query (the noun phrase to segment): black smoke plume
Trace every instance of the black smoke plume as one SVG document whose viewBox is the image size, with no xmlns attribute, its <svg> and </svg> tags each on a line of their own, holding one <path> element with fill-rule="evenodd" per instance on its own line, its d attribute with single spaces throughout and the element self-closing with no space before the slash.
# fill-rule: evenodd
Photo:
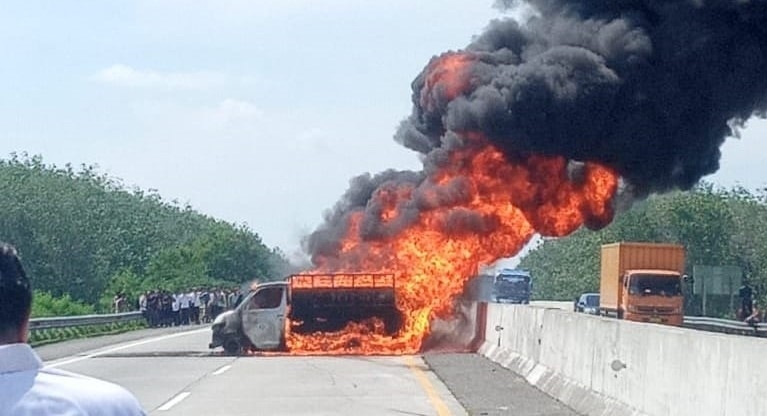
<svg viewBox="0 0 767 416">
<path fill-rule="evenodd" d="M 523 24 L 511 19 L 494 21 L 462 51 L 452 52 L 469 58 L 468 87 L 456 95 L 428 87 L 428 75 L 435 58 L 412 83 L 414 110 L 401 125 L 394 138 L 404 146 L 424 154 L 426 173 L 434 164 L 444 163 L 444 154 L 461 143 L 460 132 L 479 132 L 512 160 L 526 154 L 561 155 L 571 160 L 600 162 L 617 170 L 636 197 L 677 188 L 688 189 L 719 168 L 720 145 L 753 115 L 764 117 L 767 109 L 767 0 L 529 0 L 536 14 Z M 370 199 L 386 181 L 409 181 L 417 188 L 428 188 L 428 174 L 390 172 L 374 177 L 362 177 L 352 182 L 352 188 L 327 218 L 328 222 L 308 239 L 311 254 L 327 253 L 344 229 L 342 218 L 355 210 L 376 210 Z M 488 228 L 488 222 L 458 216 L 461 232 L 470 227 Z M 372 223 L 362 227 L 373 238 L 391 233 Z M 518 0 L 498 0 L 499 7 L 510 8 L 522 4 Z M 423 208 L 412 200 L 411 217 Z M 407 216 L 392 227 L 407 226 Z"/>
<path fill-rule="evenodd" d="M 397 140 L 413 150 L 426 153 L 441 145 L 440 136 L 446 131 L 479 131 L 510 155 L 528 152 L 565 156 L 570 159 L 602 162 L 615 168 L 634 188 L 639 195 L 676 188 L 687 189 L 719 167 L 720 147 L 726 137 L 733 134 L 733 128 L 755 114 L 764 116 L 767 105 L 767 1 L 686 0 L 678 1 L 581 0 L 577 1 L 540 0 L 528 2 L 540 13 L 523 26 L 512 20 L 496 20 L 463 51 L 472 57 L 471 90 L 451 100 L 432 93 L 425 109 L 423 97 L 425 72 L 413 81 L 413 113 L 397 134 Z M 502 1 L 501 6 L 514 6 L 519 1 Z"/>
</svg>

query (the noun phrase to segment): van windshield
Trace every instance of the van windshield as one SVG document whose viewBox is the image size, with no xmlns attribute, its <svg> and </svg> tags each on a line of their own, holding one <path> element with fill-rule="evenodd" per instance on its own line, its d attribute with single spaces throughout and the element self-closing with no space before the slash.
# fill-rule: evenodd
<svg viewBox="0 0 767 416">
<path fill-rule="evenodd" d="M 629 284 L 629 294 L 636 295 L 649 295 L 672 296 L 679 296 L 682 294 L 680 280 L 679 276 L 644 274 L 632 275 Z"/>
</svg>

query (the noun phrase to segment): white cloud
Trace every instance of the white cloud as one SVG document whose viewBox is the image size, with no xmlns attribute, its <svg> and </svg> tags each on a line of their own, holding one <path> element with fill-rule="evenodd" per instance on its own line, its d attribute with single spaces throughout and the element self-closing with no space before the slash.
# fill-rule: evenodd
<svg viewBox="0 0 767 416">
<path fill-rule="evenodd" d="M 332 152 L 330 144 L 332 143 L 336 145 L 340 144 L 337 139 L 335 142 L 330 140 L 330 137 L 325 130 L 317 127 L 313 127 L 298 132 L 293 139 L 288 144 L 290 149 L 295 151 L 315 153 L 317 152 L 325 154 Z"/>
<path fill-rule="evenodd" d="M 203 90 L 223 86 L 231 81 L 225 74 L 214 72 L 166 72 L 150 70 L 141 70 L 122 64 L 115 64 L 98 72 L 93 78 L 98 81 L 107 84 L 124 87 L 145 88 L 160 88 L 174 90 Z"/>
<path fill-rule="evenodd" d="M 147 129 L 160 135 L 170 137 L 190 136 L 201 137 L 255 137 L 267 122 L 264 109 L 252 101 L 230 98 L 212 102 L 199 104 L 192 104 L 167 97 L 163 99 L 151 99 L 137 100 L 131 104 L 131 111 L 136 117 L 136 121 Z"/>
<path fill-rule="evenodd" d="M 222 101 L 214 107 L 206 108 L 202 110 L 202 118 L 206 125 L 213 127 L 223 127 L 235 125 L 251 125 L 262 120 L 264 113 L 258 106 L 251 102 L 229 98 Z"/>
</svg>

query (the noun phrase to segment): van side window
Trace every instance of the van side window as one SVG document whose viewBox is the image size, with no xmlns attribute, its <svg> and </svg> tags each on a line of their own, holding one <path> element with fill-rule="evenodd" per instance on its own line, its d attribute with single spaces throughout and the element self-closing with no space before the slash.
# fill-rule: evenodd
<svg viewBox="0 0 767 416">
<path fill-rule="evenodd" d="M 262 289 L 252 297 L 250 308 L 253 309 L 272 309 L 277 308 L 281 305 L 283 289 L 282 287 L 270 287 Z"/>
</svg>

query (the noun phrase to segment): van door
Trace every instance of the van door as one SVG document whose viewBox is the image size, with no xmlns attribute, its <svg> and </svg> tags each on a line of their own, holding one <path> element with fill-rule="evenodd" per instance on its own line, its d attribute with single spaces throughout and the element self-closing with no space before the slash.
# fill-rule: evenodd
<svg viewBox="0 0 767 416">
<path fill-rule="evenodd" d="M 243 307 L 242 318 L 243 332 L 257 349 L 269 350 L 278 349 L 282 343 L 287 305 L 285 286 L 267 286 L 256 290 L 254 294 Z"/>
</svg>

